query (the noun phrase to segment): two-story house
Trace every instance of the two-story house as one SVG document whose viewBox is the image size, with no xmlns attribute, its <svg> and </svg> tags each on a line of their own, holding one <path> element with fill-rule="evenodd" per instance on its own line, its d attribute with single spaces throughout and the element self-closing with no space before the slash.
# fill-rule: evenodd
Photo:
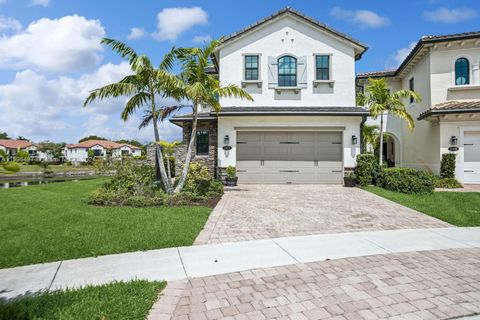
<svg viewBox="0 0 480 320">
<path fill-rule="evenodd" d="M 407 101 L 408 111 L 416 121 L 414 130 L 410 132 L 405 122 L 391 115 L 385 115 L 384 129 L 393 138 L 385 143 L 384 155 L 387 161 L 398 166 L 411 167 L 439 173 L 442 153 L 456 153 L 456 178 L 463 183 L 480 183 L 480 113 L 480 72 L 479 68 L 480 58 L 480 31 L 460 34 L 422 37 L 397 70 L 389 71 L 362 73 L 357 76 L 357 83 L 360 88 L 364 87 L 367 79 L 383 77 L 388 80 L 391 90 L 411 89 L 421 94 L 422 101 L 418 103 Z"/>
<path fill-rule="evenodd" d="M 341 183 L 345 168 L 356 167 L 356 157 L 360 152 L 360 138 L 361 126 L 369 113 L 364 109 L 355 106 L 355 63 L 368 48 L 358 41 L 288 7 L 230 36 L 226 37 L 214 53 L 214 66 L 208 71 L 218 76 L 222 85 L 235 84 L 244 88 L 254 98 L 253 102 L 232 98 L 220 98 L 222 109 L 218 114 L 205 109 L 199 116 L 199 126 L 196 138 L 195 161 L 205 163 L 216 175 L 230 165 L 236 166 L 240 183 Z M 183 128 L 184 142 L 190 138 L 191 114 L 173 116 L 171 121 Z M 184 155 L 178 155 L 177 159 L 182 159 Z"/>
<path fill-rule="evenodd" d="M 77 144 L 67 144 L 64 149 L 64 156 L 67 161 L 76 162 L 85 162 L 89 157 L 88 151 L 92 151 L 95 158 L 105 158 L 109 157 L 118 159 L 127 156 L 141 156 L 141 148 L 129 144 L 121 143 L 105 140 L 87 140 Z"/>
</svg>

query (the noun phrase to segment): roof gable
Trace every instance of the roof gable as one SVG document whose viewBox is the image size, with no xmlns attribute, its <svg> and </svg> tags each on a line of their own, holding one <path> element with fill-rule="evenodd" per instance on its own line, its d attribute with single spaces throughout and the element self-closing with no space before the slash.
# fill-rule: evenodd
<svg viewBox="0 0 480 320">
<path fill-rule="evenodd" d="M 217 48 L 217 52 L 223 47 L 244 36 L 251 33 L 264 26 L 280 19 L 284 17 L 289 16 L 333 37 L 343 42 L 347 43 L 355 48 L 355 57 L 357 60 L 361 58 L 362 54 L 369 48 L 357 40 L 322 23 L 299 12 L 290 7 L 286 7 L 270 16 L 258 21 L 235 33 L 223 38 L 221 45 Z"/>
</svg>

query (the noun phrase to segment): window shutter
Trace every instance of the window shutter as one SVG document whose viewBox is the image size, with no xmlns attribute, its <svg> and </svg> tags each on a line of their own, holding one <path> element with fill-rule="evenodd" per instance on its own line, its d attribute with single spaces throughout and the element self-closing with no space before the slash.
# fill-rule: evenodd
<svg viewBox="0 0 480 320">
<path fill-rule="evenodd" d="M 274 88 L 278 87 L 278 66 L 277 59 L 274 57 L 269 56 L 268 59 L 268 88 Z"/>
<path fill-rule="evenodd" d="M 297 72 L 298 86 L 298 87 L 303 88 L 307 88 L 307 58 L 306 56 L 302 56 L 298 58 Z"/>
</svg>

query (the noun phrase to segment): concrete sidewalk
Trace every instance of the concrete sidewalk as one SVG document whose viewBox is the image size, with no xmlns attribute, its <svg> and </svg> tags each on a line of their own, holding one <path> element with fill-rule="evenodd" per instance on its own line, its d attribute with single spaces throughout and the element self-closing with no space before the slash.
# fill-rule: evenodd
<svg viewBox="0 0 480 320">
<path fill-rule="evenodd" d="M 230 243 L 163 249 L 78 259 L 5 269 L 0 269 L 0 298 L 10 298 L 30 292 L 80 287 L 86 285 L 94 285 L 123 280 L 139 279 L 172 281 L 195 277 L 200 277 L 260 268 L 265 268 L 333 259 L 403 252 L 480 247 L 480 228 L 447 228 L 398 230 L 327 234 Z"/>
</svg>

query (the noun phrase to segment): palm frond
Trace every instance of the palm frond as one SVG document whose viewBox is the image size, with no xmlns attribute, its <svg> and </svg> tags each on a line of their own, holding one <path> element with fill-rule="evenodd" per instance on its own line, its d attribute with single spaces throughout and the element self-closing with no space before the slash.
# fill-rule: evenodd
<svg viewBox="0 0 480 320">
<path fill-rule="evenodd" d="M 153 114 L 151 113 L 146 113 L 143 117 L 141 122 L 138 128 L 141 129 L 145 128 L 145 127 L 149 126 L 153 119 Z"/>
<path fill-rule="evenodd" d="M 101 42 L 101 43 L 106 45 L 110 47 L 113 51 L 117 52 L 122 58 L 126 58 L 129 62 L 130 66 L 137 57 L 137 53 L 130 47 L 126 44 L 120 41 L 108 38 L 103 38 Z"/>
<path fill-rule="evenodd" d="M 129 83 L 113 83 L 100 88 L 95 89 L 91 91 L 89 95 L 86 99 L 84 103 L 84 107 L 91 103 L 95 101 L 99 101 L 103 100 L 107 98 L 114 98 L 127 95 L 132 95 L 138 92 L 138 87 Z"/>
<path fill-rule="evenodd" d="M 129 99 L 121 115 L 121 117 L 124 121 L 128 120 L 129 116 L 134 113 L 137 109 L 143 105 L 145 105 L 150 100 L 150 96 L 148 93 L 144 92 L 139 92 Z"/>
</svg>

